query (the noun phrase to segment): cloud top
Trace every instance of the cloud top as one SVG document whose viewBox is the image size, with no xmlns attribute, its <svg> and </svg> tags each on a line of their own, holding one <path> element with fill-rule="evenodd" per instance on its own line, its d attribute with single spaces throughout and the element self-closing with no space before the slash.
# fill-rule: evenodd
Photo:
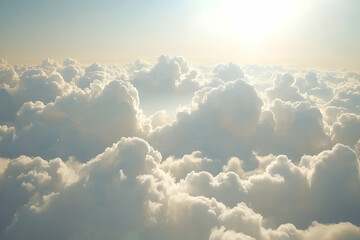
<svg viewBox="0 0 360 240">
<path fill-rule="evenodd" d="M 85 67 L 72 58 L 60 63 L 47 58 L 38 66 L 12 66 L 2 59 L 0 64 L 0 239 L 258 239 L 262 240 L 283 239 L 360 239 L 360 214 L 358 206 L 360 199 L 360 121 L 357 97 L 360 93 L 359 76 L 355 73 L 335 73 L 257 66 L 239 66 L 233 63 L 196 66 L 179 57 L 161 56 L 154 65 L 139 60 L 121 67 L 95 63 Z"/>
</svg>

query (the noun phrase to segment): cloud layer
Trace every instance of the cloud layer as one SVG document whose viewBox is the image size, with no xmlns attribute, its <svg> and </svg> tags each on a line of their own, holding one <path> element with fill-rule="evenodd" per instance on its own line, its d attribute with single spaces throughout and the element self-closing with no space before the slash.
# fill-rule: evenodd
<svg viewBox="0 0 360 240">
<path fill-rule="evenodd" d="M 359 164 L 360 144 L 360 117 L 359 113 L 360 75 L 349 72 L 334 73 L 254 66 L 239 66 L 233 63 L 194 66 L 181 57 L 161 56 L 155 65 L 139 61 L 123 66 L 94 64 L 85 66 L 70 58 L 61 63 L 48 59 L 37 66 L 9 66 L 4 59 L 0 64 L 0 239 L 258 239 L 360 239 L 360 168 Z"/>
</svg>

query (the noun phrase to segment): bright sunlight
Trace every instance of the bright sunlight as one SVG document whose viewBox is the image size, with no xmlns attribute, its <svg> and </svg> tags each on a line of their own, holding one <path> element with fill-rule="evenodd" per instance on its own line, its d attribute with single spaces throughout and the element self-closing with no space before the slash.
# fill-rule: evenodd
<svg viewBox="0 0 360 240">
<path fill-rule="evenodd" d="M 301 12 L 306 6 L 305 1 L 289 0 L 276 0 L 272 1 L 264 0 L 221 0 L 218 12 L 220 18 L 223 22 L 224 25 L 228 26 L 230 31 L 232 31 L 236 34 L 249 40 L 254 40 L 265 35 L 275 33 L 277 29 L 285 27 L 288 22 L 292 21 L 297 17 L 295 13 Z"/>
</svg>

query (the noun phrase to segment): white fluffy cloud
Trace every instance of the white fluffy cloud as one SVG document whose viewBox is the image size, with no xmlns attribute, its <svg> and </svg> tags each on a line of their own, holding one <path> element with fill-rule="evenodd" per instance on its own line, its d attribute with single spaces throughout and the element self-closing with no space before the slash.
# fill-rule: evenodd
<svg viewBox="0 0 360 240">
<path fill-rule="evenodd" d="M 324 79 L 318 79 L 318 75 L 315 71 L 310 71 L 305 74 L 305 75 L 298 78 L 297 79 L 295 85 L 299 88 L 301 93 L 312 96 L 315 96 L 325 101 L 327 101 L 331 100 L 333 96 L 333 92 L 332 88 L 328 86 Z"/>
<path fill-rule="evenodd" d="M 279 154 L 286 154 L 294 160 L 299 159 L 304 154 L 315 154 L 329 147 L 330 143 L 330 137 L 326 134 L 323 121 L 323 117 L 319 109 L 307 101 L 290 103 L 292 102 L 285 102 L 278 99 L 275 99 L 270 107 L 270 110 L 272 114 L 272 118 L 270 118 L 270 122 L 274 121 L 271 130 L 274 133 L 269 135 L 271 137 L 266 139 L 269 142 L 263 142 L 263 144 L 259 150 L 263 150 L 268 149 L 266 154 L 274 153 Z M 266 135 L 262 132 L 260 132 L 259 139 Z"/>
<path fill-rule="evenodd" d="M 274 100 L 274 99 L 278 98 L 284 101 L 301 101 L 305 99 L 299 94 L 299 89 L 293 85 L 295 83 L 294 78 L 290 73 L 285 73 L 287 74 L 278 74 L 274 80 L 273 87 L 267 90 L 267 94 L 270 100 Z"/>
<path fill-rule="evenodd" d="M 299 230 L 290 224 L 286 225 L 281 225 L 278 229 L 272 230 L 265 230 L 266 235 L 260 238 L 256 238 L 246 235 L 241 232 L 237 232 L 233 230 L 228 230 L 224 227 L 211 229 L 212 231 L 209 240 L 230 240 L 234 239 L 239 240 L 267 239 L 272 240 L 305 240 L 322 239 L 327 240 L 346 239 L 350 240 L 359 238 L 359 229 L 355 226 L 348 223 L 342 223 L 334 225 L 325 225 L 315 222 L 306 230 Z"/>
<path fill-rule="evenodd" d="M 85 161 L 99 153 L 107 146 L 118 140 L 121 136 L 135 136 L 140 135 L 141 129 L 140 123 L 141 113 L 138 107 L 139 101 L 136 89 L 130 83 L 115 80 L 104 86 L 100 82 L 92 84 L 92 88 L 87 92 L 80 90 L 74 91 L 67 95 L 59 97 L 53 102 L 46 104 L 40 101 L 34 102 L 26 102 L 18 111 L 14 123 L 15 129 L 11 137 L 3 138 L 1 142 L 3 156 L 8 157 L 14 157 L 24 154 L 31 156 L 39 156 L 48 158 L 59 157 L 66 158 L 74 156 L 82 161 Z"/>
<path fill-rule="evenodd" d="M 353 152 L 347 148 L 339 145 L 331 151 L 326 151 L 317 156 L 304 159 L 300 166 L 296 166 L 283 156 L 272 161 L 263 173 L 251 176 L 247 179 L 240 179 L 238 175 L 232 172 L 211 179 L 211 175 L 205 178 L 206 172 L 199 172 L 199 178 L 188 175 L 184 181 L 191 182 L 190 187 L 201 184 L 197 195 L 190 189 L 184 189 L 182 181 L 177 183 L 161 166 L 161 155 L 143 140 L 136 138 L 124 138 L 87 163 L 80 164 L 73 161 L 63 162 L 59 159 L 53 159 L 48 162 L 40 158 L 21 157 L 8 161 L 1 176 L 1 206 L 7 206 L 2 211 L 1 219 L 2 225 L 1 236 L 7 239 L 17 239 L 25 237 L 32 239 L 45 239 L 51 236 L 55 239 L 96 239 L 100 238 L 181 239 L 225 239 L 235 237 L 250 239 L 309 239 L 324 233 L 330 240 L 332 236 L 347 237 L 359 237 L 360 229 L 351 223 L 345 223 L 326 225 L 310 221 L 308 230 L 301 230 L 289 223 L 273 228 L 267 227 L 269 219 L 285 217 L 290 220 L 296 212 L 298 218 L 307 217 L 300 214 L 303 209 L 298 204 L 305 188 L 313 192 L 304 204 L 310 203 L 304 208 L 309 210 L 310 216 L 322 221 L 339 221 L 339 214 L 358 225 L 356 207 L 358 200 L 352 196 L 351 207 L 348 200 L 350 192 L 356 194 L 359 187 L 358 170 L 359 165 Z M 339 181 L 343 184 L 352 184 L 353 189 L 343 189 L 341 193 L 342 198 L 333 200 L 324 205 L 324 200 L 318 196 L 328 199 L 334 198 L 339 192 L 332 191 L 333 184 Z M 346 157 L 347 162 L 339 172 L 335 171 Z M 227 197 L 239 203 L 229 204 L 223 199 Z M 230 194 L 237 193 L 244 195 L 245 199 L 237 198 Z M 355 212 L 344 212 L 341 206 L 345 206 Z M 235 189 L 240 186 L 244 184 L 243 189 Z M 346 179 L 338 178 L 347 175 Z M 326 235 L 329 230 L 332 234 Z M 330 220 L 326 217 L 335 218 Z"/>
<path fill-rule="evenodd" d="M 236 155 L 240 155 L 248 159 L 247 164 L 252 167 L 254 161 L 251 160 L 252 150 L 248 142 L 247 137 L 253 134 L 259 121 L 261 110 L 262 102 L 255 91 L 253 87 L 241 80 L 237 80 L 215 88 L 206 88 L 202 91 L 194 98 L 193 107 L 190 111 L 186 111 L 178 113 L 176 122 L 171 125 L 167 125 L 161 128 L 156 129 L 152 134 L 150 142 L 166 156 L 174 155 L 179 157 L 187 153 L 198 150 L 210 157 L 224 159 Z M 177 147 L 181 144 L 181 148 Z"/>
<path fill-rule="evenodd" d="M 359 78 L 350 78 L 352 77 L 347 78 L 345 77 L 346 81 L 341 82 L 336 85 L 336 93 L 334 97 L 328 104 L 330 106 L 345 108 L 348 112 L 352 112 L 356 114 L 360 114 L 360 83 Z"/>
<path fill-rule="evenodd" d="M 258 239 L 262 240 L 295 239 L 359 239 L 360 166 L 359 75 L 354 73 L 329 73 L 272 67 L 250 66 L 240 67 L 234 63 L 194 66 L 181 57 L 161 56 L 154 65 L 138 60 L 126 66 L 105 65 L 96 63 L 85 66 L 70 58 L 60 64 L 47 58 L 39 66 L 9 66 L 5 60 L 0 61 L 0 239 Z"/>
<path fill-rule="evenodd" d="M 191 70 L 183 57 L 177 57 L 171 58 L 167 56 L 160 56 L 158 61 L 154 66 L 147 68 L 146 65 L 142 64 L 138 61 L 131 66 L 129 70 L 130 82 L 135 86 L 139 93 L 142 108 L 147 112 L 152 113 L 164 109 L 172 111 L 176 108 L 178 104 L 183 104 L 190 100 L 194 92 L 199 89 L 199 83 L 196 79 L 198 74 L 197 70 Z"/>
<path fill-rule="evenodd" d="M 332 126 L 332 139 L 334 142 L 341 143 L 345 144 L 351 147 L 354 147 L 357 142 L 359 141 L 360 137 L 360 116 L 353 113 L 344 113 L 339 116 L 337 120 Z"/>
<path fill-rule="evenodd" d="M 235 80 L 239 78 L 243 78 L 244 76 L 244 74 L 242 70 L 239 66 L 231 62 L 227 64 L 221 64 L 215 67 L 213 71 L 215 76 L 218 77 L 224 81 L 231 81 Z"/>
</svg>

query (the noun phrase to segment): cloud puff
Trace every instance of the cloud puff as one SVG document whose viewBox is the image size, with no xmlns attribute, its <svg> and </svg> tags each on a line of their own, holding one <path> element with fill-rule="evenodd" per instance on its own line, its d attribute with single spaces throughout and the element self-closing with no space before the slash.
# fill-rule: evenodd
<svg viewBox="0 0 360 240">
<path fill-rule="evenodd" d="M 162 162 L 161 167 L 164 171 L 169 172 L 172 176 L 176 178 L 176 180 L 184 179 L 190 172 L 194 171 L 198 172 L 204 170 L 210 171 L 216 167 L 216 163 L 211 159 L 204 157 L 200 151 L 196 151 L 191 154 L 187 155 L 185 155 L 180 159 L 176 159 L 175 157 L 171 156 Z"/>
<path fill-rule="evenodd" d="M 343 109 L 347 112 L 358 114 L 360 113 L 360 109 L 359 105 L 360 101 L 360 87 L 359 80 L 360 78 L 358 74 L 352 73 L 347 73 L 349 74 L 339 76 L 335 74 L 335 78 L 337 79 L 336 84 L 332 84 L 335 90 L 335 94 L 333 98 L 329 101 L 327 105 L 331 107 L 335 107 Z"/>
<path fill-rule="evenodd" d="M 333 96 L 333 92 L 332 88 L 328 86 L 324 80 L 324 79 L 319 80 L 318 78 L 318 74 L 314 71 L 310 71 L 305 74 L 305 75 L 300 77 L 296 79 L 296 81 L 295 85 L 299 88 L 300 92 L 309 95 L 315 96 L 323 100 L 327 101 L 331 100 Z"/>
<path fill-rule="evenodd" d="M 4 70 L 0 70 L 0 98 L 2 107 L 2 113 L 0 116 L 0 122 L 7 123 L 14 121 L 17 110 L 26 102 L 31 101 L 41 101 L 44 103 L 48 103 L 54 101 L 57 96 L 62 96 L 69 88 L 59 73 L 50 71 L 47 73 L 41 68 L 37 67 L 23 71 L 19 76 L 12 68 L 8 67 Z M 14 74 L 3 74 L 5 71 L 10 71 Z"/>
<path fill-rule="evenodd" d="M 215 76 L 218 77 L 224 81 L 233 81 L 239 78 L 244 78 L 244 73 L 241 68 L 237 65 L 231 62 L 227 64 L 221 64 L 215 67 L 213 71 Z"/>
<path fill-rule="evenodd" d="M 269 98 L 271 100 L 278 98 L 284 101 L 301 101 L 305 99 L 300 95 L 299 90 L 298 88 L 294 86 L 295 80 L 294 82 L 294 77 L 289 73 L 285 73 L 287 74 L 278 74 L 274 80 L 273 87 L 268 89 L 266 91 Z"/>
<path fill-rule="evenodd" d="M 18 75 L 14 69 L 14 68 L 8 65 L 6 60 L 1 58 L 0 59 L 0 84 L 1 88 L 9 88 L 14 87 L 18 78 Z"/>
<path fill-rule="evenodd" d="M 132 227 L 139 227 L 133 231 L 139 230 L 140 226 L 144 226 L 146 218 L 145 199 L 148 193 L 148 183 L 144 180 L 137 180 L 137 176 L 144 174 L 149 174 L 160 159 L 160 154 L 151 149 L 145 142 L 135 139 L 122 139 L 119 143 L 115 144 L 104 152 L 79 169 L 79 180 L 69 186 L 63 188 L 61 192 L 48 197 L 40 192 L 39 200 L 49 201 L 35 208 L 31 207 L 39 205 L 37 201 L 32 204 L 26 204 L 24 211 L 18 211 L 12 220 L 12 223 L 4 235 L 9 239 L 18 239 L 26 236 L 33 239 L 38 238 L 45 238 L 53 235 L 54 231 L 59 233 L 54 237 L 58 239 L 68 239 L 75 238 L 79 239 L 103 237 L 107 238 L 116 237 L 126 237 L 126 233 L 130 236 Z M 40 175 L 35 169 L 31 169 L 24 177 L 33 173 Z M 16 178 L 20 183 L 23 178 Z M 55 230 L 62 228 L 61 233 Z M 56 188 L 50 189 L 56 193 Z M 30 163 L 33 165 L 36 158 Z M 42 185 L 36 188 L 43 189 Z M 26 223 L 30 222 L 34 223 L 30 225 Z M 52 177 L 48 177 L 49 182 Z M 22 185 L 27 182 L 23 181 Z"/>
<path fill-rule="evenodd" d="M 261 108 L 263 104 L 253 87 L 241 80 L 237 80 L 215 88 L 208 88 L 198 94 L 194 103 L 197 106 L 190 112 L 184 112 L 178 113 L 176 122 L 155 130 L 152 134 L 150 142 L 166 156 L 172 155 L 179 156 L 198 150 L 213 158 L 225 158 L 237 155 L 245 155 L 248 159 L 252 154 L 245 137 L 250 135 L 254 132 L 260 117 Z M 183 147 L 178 148 L 179 144 Z"/>
<path fill-rule="evenodd" d="M 358 86 L 358 89 L 356 89 L 350 88 L 339 91 L 335 96 L 329 103 L 330 106 L 342 107 L 347 109 L 348 111 L 353 112 L 357 114 L 360 114 L 360 104 L 359 106 L 360 98 L 360 91 Z"/>
<path fill-rule="evenodd" d="M 343 239 L 357 239 L 359 236 L 359 229 L 355 226 L 348 223 L 343 223 L 331 225 L 325 225 L 314 222 L 308 229 L 304 230 L 300 230 L 296 229 L 291 225 L 281 225 L 278 229 L 272 230 L 267 230 L 265 236 L 261 238 L 256 238 L 246 235 L 241 232 L 237 232 L 232 230 L 228 230 L 224 227 L 211 229 L 212 231 L 209 239 L 214 240 L 226 240 L 231 239 L 248 240 L 257 239 L 284 240 L 297 239 L 306 240 L 319 239 L 319 238 L 328 240 Z"/>
<path fill-rule="evenodd" d="M 196 80 L 198 73 L 196 70 L 191 70 L 184 58 L 178 57 L 171 58 L 167 56 L 161 56 L 155 65 L 149 68 L 144 67 L 147 65 L 142 64 L 138 61 L 133 64 L 130 68 L 131 72 L 129 74 L 131 83 L 135 86 L 139 93 L 142 108 L 147 112 L 153 113 L 163 109 L 173 111 L 178 105 L 187 103 L 191 98 L 194 92 L 199 89 L 200 83 Z"/>
<path fill-rule="evenodd" d="M 74 81 L 79 88 L 83 89 L 91 87 L 91 84 L 97 81 L 101 82 L 105 84 L 115 79 L 118 80 L 127 80 L 127 75 L 124 69 L 114 66 L 103 65 L 96 63 L 92 64 L 84 69 L 82 73 L 81 69 L 78 70 L 79 66 L 75 64 L 67 65 L 66 68 L 71 67 L 76 69 L 76 75 L 72 77 L 72 81 Z M 62 69 L 62 73 L 65 74 L 64 69 Z"/>
<path fill-rule="evenodd" d="M 11 138 L 6 139 L 11 142 L 6 143 L 5 138 L 0 142 L 3 147 L 3 156 L 8 157 L 14 157 L 23 154 L 34 156 L 40 156 L 48 158 L 58 157 L 67 158 L 73 155 L 80 160 L 84 161 L 101 152 L 105 147 L 110 145 L 122 136 L 130 136 L 139 135 L 141 128 L 139 124 L 141 114 L 138 107 L 139 101 L 136 89 L 129 82 L 117 81 L 113 81 L 104 86 L 101 83 L 93 84 L 91 89 L 87 92 L 80 90 L 56 99 L 56 101 L 44 105 L 41 101 L 25 103 L 18 112 L 14 124 L 16 131 Z"/>
<path fill-rule="evenodd" d="M 193 108 L 188 111 L 178 113 L 176 122 L 155 130 L 150 137 L 150 142 L 166 156 L 173 155 L 179 157 L 197 150 L 212 158 L 226 159 L 233 156 L 243 159 L 245 168 L 254 167 L 253 150 L 264 155 L 273 153 L 278 154 L 288 154 L 293 160 L 299 159 L 304 154 L 316 154 L 330 146 L 330 138 L 325 131 L 322 114 L 317 107 L 312 106 L 310 102 L 284 102 L 278 99 L 274 100 L 268 111 L 262 111 L 262 101 L 252 86 L 240 80 L 213 88 L 205 88 L 198 92 L 193 99 Z"/>
<path fill-rule="evenodd" d="M 360 137 L 360 116 L 352 113 L 344 113 L 339 116 L 337 120 L 332 126 L 332 141 L 338 143 L 342 143 L 354 148 L 355 144 L 359 141 Z"/>
<path fill-rule="evenodd" d="M 24 156 L 20 157 L 10 161 L 3 167 L 3 171 L 0 177 L 0 189 L 1 193 L 0 200 L 0 212 L 2 213 L 0 219 L 0 231 L 3 235 L 6 226 L 9 226 L 12 220 L 18 218 L 17 213 L 20 213 L 24 208 L 28 208 L 35 212 L 39 211 L 53 195 L 77 180 L 77 176 L 74 170 L 67 166 L 62 160 L 58 158 L 46 161 L 39 157 L 31 158 Z M 1 161 L 5 161 L 3 158 Z"/>
<path fill-rule="evenodd" d="M 352 222 L 359 224 L 356 216 L 358 213 L 351 212 L 350 209 L 354 212 L 354 207 L 360 196 L 360 192 L 354 189 L 360 188 L 359 173 L 359 164 L 356 154 L 350 149 L 342 145 L 337 145 L 330 151 L 325 151 L 316 156 L 304 156 L 301 160 L 299 166 L 294 165 L 288 158 L 279 156 L 266 167 L 265 173 L 260 175 L 254 175 L 249 178 L 250 186 L 248 190 L 252 207 L 266 218 L 270 216 L 270 222 L 278 224 L 289 222 L 293 223 L 300 227 L 304 227 L 309 225 L 311 221 L 316 220 L 327 223 L 352 219 Z M 339 191 L 333 192 L 334 187 Z"/>
<path fill-rule="evenodd" d="M 212 174 L 205 170 L 208 166 L 201 167 L 189 164 L 186 178 L 178 180 L 180 190 L 184 191 L 193 196 L 205 196 L 209 198 L 213 198 L 229 207 L 233 207 L 242 202 L 250 206 L 263 217 L 266 226 L 276 227 L 289 222 L 301 228 L 305 228 L 315 220 L 325 223 L 348 221 L 359 225 L 358 212 L 354 210 L 360 197 L 359 189 L 360 185 L 359 174 L 359 162 L 355 153 L 349 148 L 343 145 L 337 145 L 331 150 L 324 151 L 315 156 L 304 156 L 298 164 L 294 164 L 290 159 L 283 155 L 277 156 L 269 156 L 264 159 L 258 157 L 260 167 L 250 172 L 244 172 L 240 165 L 240 175 L 231 171 L 226 173 Z M 238 161 L 238 159 L 230 159 L 228 163 Z M 229 163 L 222 168 L 228 169 Z M 198 163 L 202 161 L 199 159 L 194 159 Z M 338 190 L 333 192 L 335 185 Z M 180 164 L 178 169 L 184 169 Z"/>
<path fill-rule="evenodd" d="M 316 154 L 330 145 L 330 139 L 325 131 L 322 114 L 318 108 L 311 105 L 311 103 L 306 101 L 300 102 L 285 102 L 277 99 L 272 102 L 270 109 L 272 114 L 270 122 L 273 122 L 273 137 L 271 133 L 270 134 L 271 139 L 267 138 L 267 142 L 265 142 L 261 145 L 260 150 L 270 148 L 267 153 L 286 154 L 295 160 L 300 158 L 304 154 Z M 266 136 L 263 132 L 259 132 L 259 138 Z"/>
<path fill-rule="evenodd" d="M 70 59 L 66 59 L 63 63 L 63 67 L 60 70 L 60 72 L 64 80 L 69 83 L 72 82 L 78 82 L 80 78 L 84 76 L 85 74 L 85 70 L 80 66 L 76 60 L 72 59 L 68 58 Z"/>
<path fill-rule="evenodd" d="M 176 85 L 180 83 L 181 79 L 181 75 L 188 72 L 188 68 L 185 62 L 182 58 L 174 58 L 172 59 L 166 56 L 162 56 L 158 59 L 158 63 L 150 69 L 150 71 L 145 70 L 137 73 L 135 77 L 132 81 L 133 85 L 142 93 L 144 91 L 154 94 L 164 93 L 169 94 L 173 93 L 175 91 Z"/>
</svg>

